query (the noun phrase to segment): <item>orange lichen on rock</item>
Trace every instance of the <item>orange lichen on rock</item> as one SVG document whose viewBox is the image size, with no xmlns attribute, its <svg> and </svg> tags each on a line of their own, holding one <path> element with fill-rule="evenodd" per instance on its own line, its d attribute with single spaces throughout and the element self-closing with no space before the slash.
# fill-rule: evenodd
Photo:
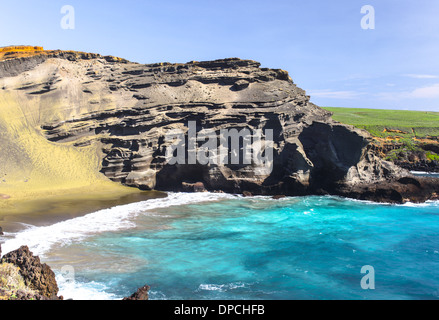
<svg viewBox="0 0 439 320">
<path fill-rule="evenodd" d="M 5 60 L 30 56 L 43 53 L 44 51 L 43 47 L 37 46 L 8 46 L 6 47 L 0 47 L 0 60 Z"/>
<path fill-rule="evenodd" d="M 38 51 L 42 51 L 44 50 L 43 47 L 35 46 L 8 46 L 6 47 L 0 47 L 0 53 L 5 52 L 12 52 L 10 51 L 17 52 L 23 52 Z"/>
<path fill-rule="evenodd" d="M 397 130 L 385 128 L 383 131 L 383 133 L 387 133 L 385 132 L 392 133 L 407 134 L 409 133 L 407 132 L 406 132 L 399 130 L 395 129 Z"/>
<path fill-rule="evenodd" d="M 431 138 L 430 139 L 426 137 L 427 138 L 415 138 L 417 137 L 413 138 L 413 140 L 421 143 L 428 144 L 439 144 L 439 141 L 435 139 Z"/>
<path fill-rule="evenodd" d="M 0 61 L 10 60 L 15 59 L 21 58 L 25 58 L 42 55 L 51 56 L 64 55 L 69 55 L 73 60 L 80 59 L 89 60 L 97 58 L 102 58 L 109 62 L 127 63 L 128 61 L 124 59 L 118 57 L 110 56 L 102 56 L 99 54 L 68 50 L 44 50 L 44 48 L 39 46 L 9 46 L 5 47 L 0 47 Z"/>
</svg>

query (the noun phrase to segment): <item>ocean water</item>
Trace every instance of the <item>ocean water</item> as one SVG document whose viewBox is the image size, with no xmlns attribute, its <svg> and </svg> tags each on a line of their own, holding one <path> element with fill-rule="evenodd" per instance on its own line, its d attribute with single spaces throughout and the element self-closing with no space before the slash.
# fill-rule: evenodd
<svg viewBox="0 0 439 320">
<path fill-rule="evenodd" d="M 26 244 L 55 270 L 62 295 L 66 298 L 81 299 L 120 299 L 146 284 L 151 286 L 150 299 L 268 299 L 439 299 L 439 201 L 422 204 L 388 205 L 331 197 L 294 197 L 275 200 L 268 197 L 245 198 L 231 195 L 203 193 L 195 194 L 173 193 L 164 199 L 155 199 L 102 210 L 85 216 L 42 227 L 31 227 L 16 234 L 7 234 L 2 249 L 6 252 Z M 375 290 L 365 290 L 361 288 L 362 266 L 373 266 L 375 273 Z"/>
<path fill-rule="evenodd" d="M 411 171 L 411 173 L 415 176 L 422 177 L 426 177 L 439 178 L 439 173 L 437 172 L 432 172 L 416 171 Z"/>
</svg>

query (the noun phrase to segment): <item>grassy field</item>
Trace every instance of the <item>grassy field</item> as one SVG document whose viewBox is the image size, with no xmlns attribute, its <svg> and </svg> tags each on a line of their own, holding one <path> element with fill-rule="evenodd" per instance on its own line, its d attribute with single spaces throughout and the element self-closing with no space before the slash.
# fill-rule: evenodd
<svg viewBox="0 0 439 320">
<path fill-rule="evenodd" d="M 384 138 L 397 135 L 403 138 L 412 138 L 439 137 L 439 112 L 407 111 L 401 110 L 368 109 L 346 108 L 323 107 L 325 109 L 334 113 L 333 119 L 342 123 L 353 125 L 358 128 L 367 130 L 374 136 Z"/>
</svg>

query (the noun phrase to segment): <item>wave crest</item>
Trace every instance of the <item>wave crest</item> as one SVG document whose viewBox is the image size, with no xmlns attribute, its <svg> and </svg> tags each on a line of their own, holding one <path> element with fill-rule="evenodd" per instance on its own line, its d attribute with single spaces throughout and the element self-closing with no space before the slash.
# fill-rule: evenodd
<svg viewBox="0 0 439 320">
<path fill-rule="evenodd" d="M 230 198 L 234 198 L 234 196 L 226 194 L 206 193 L 169 193 L 167 198 L 161 198 L 123 205 L 97 211 L 84 216 L 60 222 L 49 226 L 39 227 L 31 227 L 12 235 L 14 238 L 6 240 L 2 247 L 3 254 L 5 254 L 18 248 L 23 245 L 27 245 L 35 255 L 43 255 L 47 252 L 54 246 L 64 246 L 76 241 L 80 241 L 88 237 L 107 232 L 131 229 L 137 227 L 132 219 L 141 214 L 152 214 L 148 211 L 156 209 L 209 201 L 213 201 Z"/>
</svg>

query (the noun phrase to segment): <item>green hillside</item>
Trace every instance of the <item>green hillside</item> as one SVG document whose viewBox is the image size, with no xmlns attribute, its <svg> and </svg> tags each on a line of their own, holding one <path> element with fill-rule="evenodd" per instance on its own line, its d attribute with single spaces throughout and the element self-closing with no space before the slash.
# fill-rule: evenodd
<svg viewBox="0 0 439 320">
<path fill-rule="evenodd" d="M 432 137 L 439 137 L 439 112 L 410 111 L 400 110 L 368 109 L 326 107 L 324 109 L 334 113 L 333 118 L 334 120 L 360 128 L 368 131 L 374 136 L 383 138 L 396 135 L 392 130 L 396 130 L 398 135 L 404 138 L 415 137 L 419 138 Z"/>
</svg>

